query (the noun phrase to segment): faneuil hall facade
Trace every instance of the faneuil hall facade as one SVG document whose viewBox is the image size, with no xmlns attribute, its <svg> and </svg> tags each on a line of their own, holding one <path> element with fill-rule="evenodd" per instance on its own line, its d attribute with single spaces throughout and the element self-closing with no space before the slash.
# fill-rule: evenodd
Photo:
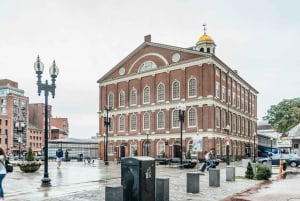
<svg viewBox="0 0 300 201">
<path fill-rule="evenodd" d="M 104 158 L 104 140 L 108 132 L 107 150 L 108 160 L 135 155 L 142 156 L 153 156 L 162 155 L 166 157 L 180 157 L 180 147 L 182 142 L 183 158 L 189 152 L 193 157 L 203 158 L 203 153 L 211 148 L 215 148 L 217 157 L 221 158 L 226 156 L 226 145 L 229 145 L 229 154 L 232 160 L 240 159 L 254 154 L 255 138 L 257 127 L 257 99 L 258 91 L 251 86 L 244 78 L 240 77 L 236 71 L 232 69 L 215 56 L 215 42 L 204 30 L 204 34 L 200 37 L 195 45 L 189 48 L 184 48 L 152 42 L 151 35 L 145 36 L 143 43 L 98 80 L 99 88 L 99 120 L 100 158 Z M 184 122 L 179 121 L 178 104 L 184 105 Z"/>
</svg>

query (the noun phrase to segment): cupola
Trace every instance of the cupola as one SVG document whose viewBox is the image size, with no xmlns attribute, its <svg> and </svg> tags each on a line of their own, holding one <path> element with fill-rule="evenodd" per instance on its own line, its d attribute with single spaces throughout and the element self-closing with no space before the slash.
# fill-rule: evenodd
<svg viewBox="0 0 300 201">
<path fill-rule="evenodd" d="M 202 52 L 211 54 L 215 54 L 215 49 L 216 45 L 213 40 L 212 37 L 207 34 L 206 33 L 206 24 L 203 25 L 204 29 L 204 34 L 201 36 L 199 38 L 194 49 L 195 50 Z"/>
</svg>

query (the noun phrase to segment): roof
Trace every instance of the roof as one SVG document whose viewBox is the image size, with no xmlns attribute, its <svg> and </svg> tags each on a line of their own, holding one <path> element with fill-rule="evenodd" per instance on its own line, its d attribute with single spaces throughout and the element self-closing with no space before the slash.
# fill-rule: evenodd
<svg viewBox="0 0 300 201">
<path fill-rule="evenodd" d="M 288 138 L 300 138 L 300 123 L 298 124 L 290 130 L 288 134 Z"/>
</svg>

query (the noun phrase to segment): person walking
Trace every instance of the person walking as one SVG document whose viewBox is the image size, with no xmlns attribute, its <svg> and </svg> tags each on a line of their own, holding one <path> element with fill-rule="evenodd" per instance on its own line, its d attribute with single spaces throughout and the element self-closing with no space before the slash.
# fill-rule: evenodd
<svg viewBox="0 0 300 201">
<path fill-rule="evenodd" d="M 7 173 L 6 170 L 5 166 L 6 160 L 6 155 L 3 149 L 0 146 L 0 200 L 4 200 L 4 195 L 3 186 L 2 184 L 5 177 Z"/>
<path fill-rule="evenodd" d="M 61 165 L 61 162 L 63 158 L 63 152 L 61 148 L 60 148 L 56 151 L 57 165 L 58 170 L 59 169 Z"/>
</svg>

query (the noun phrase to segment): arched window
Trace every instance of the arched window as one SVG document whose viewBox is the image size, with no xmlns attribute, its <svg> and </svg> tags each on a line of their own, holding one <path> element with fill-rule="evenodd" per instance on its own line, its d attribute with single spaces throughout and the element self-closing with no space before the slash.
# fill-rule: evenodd
<svg viewBox="0 0 300 201">
<path fill-rule="evenodd" d="M 175 109 L 174 108 L 172 115 L 172 127 L 174 128 L 178 128 L 179 126 L 179 111 Z"/>
<path fill-rule="evenodd" d="M 157 129 L 164 129 L 165 127 L 165 121 L 164 112 L 163 111 L 159 111 L 157 114 Z"/>
<path fill-rule="evenodd" d="M 133 156 L 138 155 L 137 148 L 137 143 L 136 142 L 132 142 L 130 145 L 130 156 Z"/>
<path fill-rule="evenodd" d="M 173 100 L 180 99 L 180 85 L 179 81 L 174 81 L 172 85 L 172 98 Z"/>
<path fill-rule="evenodd" d="M 188 126 L 191 127 L 195 127 L 196 125 L 196 115 L 197 117 L 196 113 L 196 109 L 194 108 L 190 108 L 188 111 Z"/>
<path fill-rule="evenodd" d="M 120 91 L 119 96 L 119 107 L 124 107 L 125 105 L 125 93 L 122 89 L 122 91 Z"/>
<path fill-rule="evenodd" d="M 136 105 L 137 103 L 137 90 L 136 89 L 132 89 L 130 93 L 130 105 Z"/>
<path fill-rule="evenodd" d="M 111 91 L 108 96 L 108 107 L 111 108 L 109 107 L 113 108 L 114 99 L 114 95 Z"/>
<path fill-rule="evenodd" d="M 149 113 L 145 113 L 143 117 L 143 129 L 145 130 L 149 130 L 150 128 L 150 117 Z"/>
<path fill-rule="evenodd" d="M 157 88 L 157 101 L 160 102 L 165 100 L 165 88 L 164 84 L 160 83 Z"/>
<path fill-rule="evenodd" d="M 157 66 L 153 61 L 145 61 L 140 67 L 139 72 L 142 72 L 147 71 L 158 67 Z"/>
<path fill-rule="evenodd" d="M 135 114 L 132 114 L 130 117 L 130 130 L 132 131 L 136 131 L 137 127 L 137 118 Z"/>
<path fill-rule="evenodd" d="M 188 82 L 188 97 L 195 97 L 197 95 L 196 92 L 196 80 L 195 78 L 191 78 Z"/>
<path fill-rule="evenodd" d="M 145 104 L 150 103 L 150 87 L 148 86 L 146 86 L 143 91 L 143 103 Z"/>
<path fill-rule="evenodd" d="M 125 118 L 122 114 L 119 118 L 119 131 L 125 131 Z"/>
<path fill-rule="evenodd" d="M 159 141 L 157 144 L 157 155 L 164 155 L 165 153 L 165 142 L 163 141 Z"/>
</svg>

